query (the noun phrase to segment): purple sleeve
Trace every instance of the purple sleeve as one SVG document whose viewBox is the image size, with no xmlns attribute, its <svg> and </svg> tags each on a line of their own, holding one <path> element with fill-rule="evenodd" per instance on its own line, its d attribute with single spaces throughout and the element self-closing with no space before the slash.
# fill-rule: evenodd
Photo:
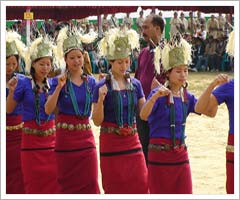
<svg viewBox="0 0 240 200">
<path fill-rule="evenodd" d="M 218 102 L 219 105 L 226 101 L 226 99 L 230 96 L 232 95 L 230 93 L 232 92 L 230 88 L 231 81 L 230 83 L 226 83 L 216 88 L 212 93 L 216 98 Z"/>
<path fill-rule="evenodd" d="M 132 79 L 133 84 L 136 89 L 137 94 L 137 98 L 138 100 L 145 96 L 143 90 L 142 86 L 140 81 L 135 78 Z"/>
<path fill-rule="evenodd" d="M 157 91 L 159 90 L 160 86 L 158 86 L 158 87 L 152 90 L 147 98 L 147 102 L 156 92 Z M 157 108 L 158 103 L 156 102 L 158 102 L 160 98 L 164 98 L 162 97 L 159 98 L 157 99 L 152 109 L 152 113 L 151 111 L 152 114 Z"/>
<path fill-rule="evenodd" d="M 24 93 L 25 83 L 26 83 L 28 78 L 23 75 L 18 75 L 17 78 L 18 78 L 18 82 L 16 88 L 14 92 L 14 100 L 19 103 L 20 102 L 22 102 L 24 97 Z"/>
<path fill-rule="evenodd" d="M 101 80 L 95 85 L 95 86 L 93 94 L 93 101 L 91 102 L 96 103 L 98 102 L 99 92 L 99 88 L 105 84 L 105 78 Z"/>
<path fill-rule="evenodd" d="M 192 94 L 188 92 L 188 104 L 189 102 L 188 106 L 188 110 L 187 114 L 192 113 L 196 113 L 195 110 L 195 105 L 197 101 L 197 98 Z"/>
<path fill-rule="evenodd" d="M 58 84 L 58 75 L 56 78 L 55 76 L 52 80 L 49 92 L 49 95 L 52 95 L 54 92 Z"/>
<path fill-rule="evenodd" d="M 97 83 L 95 78 L 93 77 L 95 76 L 89 76 L 89 80 L 91 88 L 92 93 L 93 92 L 95 88 Z"/>
</svg>

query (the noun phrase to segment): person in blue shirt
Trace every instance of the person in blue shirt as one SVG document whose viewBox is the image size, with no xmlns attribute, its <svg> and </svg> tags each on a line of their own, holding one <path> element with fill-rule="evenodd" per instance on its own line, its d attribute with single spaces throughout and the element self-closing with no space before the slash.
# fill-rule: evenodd
<svg viewBox="0 0 240 200">
<path fill-rule="evenodd" d="M 93 100 L 93 121 L 96 126 L 101 126 L 99 144 L 100 142 L 100 165 L 102 176 L 102 183 L 105 194 L 141 194 L 148 193 L 147 169 L 141 144 L 137 133 L 136 122 L 136 113 L 140 111 L 145 101 L 145 99 L 140 81 L 134 78 L 131 78 L 127 71 L 130 64 L 130 58 L 129 56 L 132 50 L 139 45 L 138 34 L 133 30 L 121 30 L 117 29 L 111 29 L 106 33 L 104 38 L 99 43 L 100 53 L 106 56 L 111 66 L 111 69 L 106 77 L 99 81 L 94 91 Z"/>
<path fill-rule="evenodd" d="M 200 97 L 196 105 L 195 109 L 197 112 L 205 114 L 212 117 L 216 115 L 218 109 L 218 105 L 224 103 L 227 105 L 229 116 L 229 125 L 228 138 L 226 150 L 226 190 L 228 194 L 234 194 L 234 79 L 229 79 L 228 75 L 224 74 L 219 74 L 210 84 Z M 229 39 L 226 51 L 230 56 L 234 56 L 234 32 L 230 32 Z"/>
<path fill-rule="evenodd" d="M 6 185 L 6 194 L 21 194 L 25 193 L 24 189 L 23 178 L 21 168 L 21 158 L 20 153 L 23 122 L 22 121 L 23 108 L 22 104 L 18 104 L 12 112 L 6 115 L 6 180 L 7 178 Z M 26 47 L 21 41 L 21 36 L 16 32 L 7 32 L 6 37 L 6 98 L 9 94 L 8 81 L 14 76 L 18 76 L 17 72 L 19 67 L 20 59 L 23 55 L 19 52 L 23 52 Z"/>
<path fill-rule="evenodd" d="M 60 193 L 67 194 L 99 194 L 100 192 L 98 182 L 98 167 L 96 146 L 92 129 L 91 130 L 90 120 L 93 90 L 96 84 L 95 77 L 83 73 L 84 63 L 84 51 L 81 40 L 81 35 L 76 32 L 71 32 L 66 27 L 60 30 L 57 42 L 58 49 L 61 53 L 62 57 L 58 57 L 58 59 L 64 59 L 66 66 L 65 71 L 66 72 L 54 79 L 53 85 L 50 90 L 48 99 L 45 105 L 45 110 L 48 114 L 54 111 L 56 106 L 58 109 L 58 114 L 56 118 L 56 145 L 55 149 L 57 161 L 57 176 L 60 187 Z"/>
<path fill-rule="evenodd" d="M 52 68 L 52 42 L 47 38 L 39 37 L 31 43 L 25 55 L 26 69 L 30 76 L 19 75 L 10 79 L 8 83 L 9 91 L 6 108 L 7 113 L 12 113 L 18 104 L 22 103 L 24 109 L 23 112 L 23 119 L 24 125 L 22 130 L 21 157 L 22 168 L 25 191 L 28 194 L 45 194 L 58 193 L 58 186 L 56 172 L 57 174 L 56 162 L 54 150 L 55 146 L 55 117 L 53 113 L 47 114 L 44 110 L 44 105 L 47 99 L 48 92 L 52 84 L 52 79 L 48 78 L 47 77 Z"/>
<path fill-rule="evenodd" d="M 186 119 L 189 113 L 195 113 L 194 107 L 197 101 L 194 95 L 187 91 L 187 87 L 188 67 L 191 62 L 191 45 L 179 35 L 172 39 L 169 43 L 165 45 L 161 53 L 162 62 L 167 80 L 164 86 L 160 86 L 152 90 L 149 95 L 145 104 L 140 113 L 141 120 L 147 120 L 150 128 L 149 137 L 150 139 L 148 147 L 148 165 L 149 187 L 150 193 L 157 194 L 192 194 L 192 180 L 187 148 L 185 142 L 185 133 Z"/>
</svg>

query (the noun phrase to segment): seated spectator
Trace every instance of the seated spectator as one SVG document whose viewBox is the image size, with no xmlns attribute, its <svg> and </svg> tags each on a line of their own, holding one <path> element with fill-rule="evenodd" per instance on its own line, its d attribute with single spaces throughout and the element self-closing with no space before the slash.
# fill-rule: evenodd
<svg viewBox="0 0 240 200">
<path fill-rule="evenodd" d="M 206 71 L 207 65 L 208 64 L 207 61 L 208 60 L 206 56 L 204 56 L 205 49 L 205 45 L 204 40 L 203 40 L 199 37 L 197 37 L 196 40 L 196 54 L 197 58 L 195 67 L 197 70 L 198 71 Z"/>
<path fill-rule="evenodd" d="M 217 40 L 214 39 L 213 36 L 209 36 L 208 41 L 208 43 L 206 45 L 205 52 L 208 56 L 208 61 L 209 71 L 213 71 L 212 72 L 217 70 L 218 69 L 217 64 L 217 51 L 216 53 L 217 45 Z"/>
</svg>

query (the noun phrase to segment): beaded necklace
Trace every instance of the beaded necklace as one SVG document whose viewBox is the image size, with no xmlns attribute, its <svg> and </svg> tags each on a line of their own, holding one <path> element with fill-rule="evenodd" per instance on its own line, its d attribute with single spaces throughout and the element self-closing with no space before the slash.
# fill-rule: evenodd
<svg viewBox="0 0 240 200">
<path fill-rule="evenodd" d="M 40 126 L 41 125 L 40 112 L 40 87 L 36 82 L 34 78 L 32 77 L 31 83 L 32 85 L 32 89 L 34 93 L 34 104 L 35 112 L 36 120 L 35 118 L 36 123 Z M 44 78 L 44 82 L 43 80 L 44 85 L 42 89 L 46 96 L 47 99 L 48 93 L 48 92 L 50 88 L 47 78 Z M 48 117 L 46 121 L 47 122 L 49 121 L 50 117 L 50 115 L 48 115 Z"/>
<path fill-rule="evenodd" d="M 186 82 L 186 86 L 182 87 L 181 87 L 180 91 L 180 95 L 182 102 L 182 111 L 183 115 L 182 128 L 182 134 L 180 140 L 180 144 L 185 144 L 185 129 L 186 125 L 187 109 L 188 100 L 187 93 L 187 88 L 188 84 Z M 171 92 L 167 97 L 167 105 L 170 106 L 170 123 L 171 137 L 173 142 L 173 146 L 176 147 L 176 140 L 175 123 L 175 111 L 174 102 L 173 93 Z M 166 86 L 170 89 L 169 85 Z"/>
<path fill-rule="evenodd" d="M 89 87 L 88 82 L 87 76 L 85 73 L 81 75 L 81 77 L 84 83 L 84 85 L 86 89 L 85 103 L 84 107 L 84 111 L 82 112 L 80 112 L 78 105 L 77 100 L 73 87 L 70 76 L 68 77 L 66 86 L 65 91 L 67 93 L 69 93 L 73 106 L 75 114 L 80 117 L 83 116 L 87 116 L 90 110 L 91 100 L 91 91 Z"/>
<path fill-rule="evenodd" d="M 117 124 L 120 128 L 123 127 L 123 101 L 122 97 L 123 98 L 121 94 L 120 89 L 117 82 L 114 78 L 112 74 L 109 74 L 106 79 L 107 84 L 109 92 L 113 93 L 112 94 L 112 101 L 114 105 L 114 111 L 115 117 Z M 134 114 L 136 110 L 135 106 L 134 91 L 134 87 L 133 85 L 130 77 L 127 73 L 125 78 L 126 80 L 126 86 L 128 102 L 128 126 L 132 127 L 134 120 Z M 114 86 L 114 85 L 118 87 L 117 88 L 115 87 Z"/>
</svg>

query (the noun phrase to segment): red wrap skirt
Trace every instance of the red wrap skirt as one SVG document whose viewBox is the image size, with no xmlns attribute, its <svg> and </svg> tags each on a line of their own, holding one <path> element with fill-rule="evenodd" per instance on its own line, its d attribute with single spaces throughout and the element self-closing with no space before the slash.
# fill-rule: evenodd
<svg viewBox="0 0 240 200">
<path fill-rule="evenodd" d="M 149 149 L 148 156 L 148 166 L 149 188 L 151 194 L 192 194 L 192 184 L 191 171 L 189 163 L 188 153 L 186 148 L 179 151 L 170 150 L 168 151 L 160 150 L 160 151 Z M 150 140 L 149 144 L 172 144 L 172 141 L 168 139 L 158 138 L 154 138 Z M 175 143 L 179 144 L 179 140 Z"/>
<path fill-rule="evenodd" d="M 102 175 L 102 182 L 103 188 L 106 194 L 144 194 L 149 193 L 148 188 L 147 168 L 139 139 L 137 132 L 133 135 L 125 136 L 120 136 L 113 133 L 100 132 L 100 164 Z M 111 123 L 103 123 L 102 126 L 107 127 L 116 127 L 116 125 Z"/>
<path fill-rule="evenodd" d="M 69 130 L 68 128 L 62 128 L 57 126 L 56 145 L 55 149 L 56 153 L 58 173 L 58 181 L 60 185 L 60 192 L 66 194 L 99 194 L 100 192 L 98 181 L 98 167 L 96 147 L 92 129 L 90 128 L 84 130 L 76 129 Z M 56 124 L 63 124 L 72 125 L 75 127 L 80 124 L 80 125 L 84 124 L 89 125 L 89 119 L 80 119 L 73 115 L 65 115 L 61 114 L 57 116 Z"/>
<path fill-rule="evenodd" d="M 6 135 L 6 193 L 9 194 L 21 194 L 25 193 L 24 189 L 23 178 L 21 167 L 21 147 L 22 127 L 21 129 L 22 118 L 20 115 L 14 116 L 8 116 L 7 114 L 6 121 L 7 128 Z M 17 127 L 13 129 L 11 127 Z"/>
<path fill-rule="evenodd" d="M 57 181 L 57 177 L 56 158 L 54 150 L 55 146 L 55 133 L 47 136 L 40 136 L 35 134 L 25 133 L 23 129 L 22 139 L 22 143 L 21 148 L 22 148 L 21 155 L 23 176 L 24 178 L 25 192 L 29 194 L 44 194 L 59 193 L 59 187 Z M 35 129 L 43 131 L 48 130 L 52 128 L 55 128 L 55 124 L 54 120 L 51 120 L 47 122 L 42 122 L 41 126 L 38 126 L 35 121 L 28 121 L 24 123 L 24 128 L 28 128 L 33 130 Z"/>
<path fill-rule="evenodd" d="M 226 188 L 227 194 L 234 194 L 234 152 L 226 151 L 226 179 L 227 177 L 226 184 Z M 228 137 L 228 145 L 230 145 L 234 146 L 234 134 L 229 134 Z"/>
</svg>

